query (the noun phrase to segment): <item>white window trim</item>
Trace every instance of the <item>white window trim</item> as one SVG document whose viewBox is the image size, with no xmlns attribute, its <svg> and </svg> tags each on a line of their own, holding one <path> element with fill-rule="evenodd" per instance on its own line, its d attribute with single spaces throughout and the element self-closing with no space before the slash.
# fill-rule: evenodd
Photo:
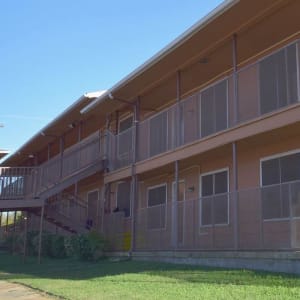
<svg viewBox="0 0 300 300">
<path fill-rule="evenodd" d="M 300 149 L 292 149 L 294 150 L 284 151 L 286 152 L 277 153 L 273 155 L 267 156 L 260 158 L 260 187 L 261 187 L 272 186 L 270 185 L 263 186 L 262 183 L 262 162 L 270 160 L 280 158 L 291 155 L 300 153 Z M 273 185 L 277 185 L 279 184 L 275 184 Z M 281 183 L 282 182 L 278 183 L 281 184 Z"/>
<path fill-rule="evenodd" d="M 129 113 L 131 114 L 126 115 L 119 119 L 118 124 L 118 134 L 122 133 L 122 132 L 126 132 L 129 129 L 133 127 L 134 123 L 134 118 L 133 113 Z M 132 118 L 132 126 L 129 128 L 121 132 L 121 130 L 120 132 L 120 128 L 121 122 L 122 122 L 130 118 L 131 118 Z"/>
<path fill-rule="evenodd" d="M 118 183 L 117 181 L 116 197 L 116 206 L 119 207 L 118 200 L 119 186 L 120 184 L 129 182 L 130 184 L 130 193 L 129 210 L 129 215 L 127 216 L 125 216 L 125 211 L 124 214 L 124 218 L 126 219 L 130 219 L 132 215 L 131 203 L 132 183 L 131 181 L 119 181 Z M 120 212 L 122 212 L 121 210 Z"/>
<path fill-rule="evenodd" d="M 168 187 L 166 182 L 164 182 L 164 183 L 151 186 L 147 187 L 147 209 L 160 206 L 164 204 L 155 205 L 153 206 L 149 206 L 149 192 L 150 190 L 164 186 L 165 186 L 166 190 L 166 196 L 164 206 L 165 204 L 165 226 L 163 227 L 151 229 L 148 228 L 148 223 L 147 226 L 147 231 L 159 231 L 166 230 L 167 226 L 167 208 L 168 191 Z"/>
<path fill-rule="evenodd" d="M 117 155 L 118 159 L 123 159 L 125 156 L 125 158 L 129 155 L 130 151 L 128 152 L 120 153 L 119 140 L 120 135 L 125 133 L 131 131 L 134 125 L 134 117 L 132 113 L 128 115 L 127 115 L 120 119 L 119 118 L 118 125 L 118 134 L 116 135 L 117 141 Z M 120 131 L 120 126 L 121 122 L 132 117 L 132 126 L 129 128 L 121 132 Z M 134 140 L 130 141 L 133 142 L 133 141 Z M 133 149 L 133 144 L 132 147 Z"/>
<path fill-rule="evenodd" d="M 202 90 L 199 91 L 199 112 L 198 110 L 199 117 L 199 121 L 200 139 L 205 138 L 209 136 L 229 129 L 229 82 L 230 76 L 227 76 L 213 83 L 206 87 Z M 202 132 L 202 120 L 201 116 L 202 106 L 202 94 L 209 89 L 214 87 L 224 81 L 225 81 L 226 83 L 226 128 L 219 131 L 216 130 L 216 131 L 210 134 L 203 137 Z"/>
<path fill-rule="evenodd" d="M 171 108 L 170 107 L 154 115 L 147 119 L 148 121 L 148 142 L 149 146 L 148 147 L 149 157 L 155 157 L 162 154 L 162 153 L 166 153 L 169 149 L 168 150 L 169 140 L 169 113 L 168 113 Z M 150 124 L 151 120 L 161 115 L 166 112 L 166 126 L 167 124 L 166 131 L 166 150 L 157 154 L 153 155 L 150 155 L 150 146 L 151 142 L 150 140 L 151 132 L 151 128 Z"/>
<path fill-rule="evenodd" d="M 262 164 L 263 162 L 284 157 L 295 154 L 299 154 L 300 153 L 300 149 L 295 149 L 291 150 L 264 157 L 260 158 L 260 188 L 268 187 L 277 186 L 284 184 L 284 183 L 281 182 L 277 184 L 267 185 L 262 185 Z M 300 217 L 295 217 L 289 216 L 291 217 L 285 217 L 281 218 L 275 217 L 277 218 L 264 219 L 263 217 L 263 222 L 269 222 L 284 221 L 288 221 L 291 219 L 300 219 Z M 294 182 L 298 182 L 298 180 L 289 182 L 290 183 Z"/>
<path fill-rule="evenodd" d="M 182 228 L 183 226 L 182 237 L 182 243 L 184 246 L 185 240 L 185 236 L 186 218 L 186 187 L 186 183 L 185 179 L 182 179 L 177 182 L 179 183 L 177 184 L 184 183 L 184 188 L 185 188 L 184 192 L 183 207 L 183 221 Z M 173 181 L 172 184 L 172 199 L 173 201 L 174 192 L 176 181 Z M 178 234 L 178 225 L 177 227 L 177 236 Z M 178 203 L 178 198 L 177 201 Z M 178 213 L 177 216 L 178 218 Z"/>
<path fill-rule="evenodd" d="M 230 222 L 230 203 L 229 199 L 230 177 L 229 167 L 224 168 L 218 169 L 200 174 L 199 181 L 199 197 L 200 201 L 199 210 L 199 215 L 200 223 L 199 221 L 200 226 L 198 227 L 203 228 L 218 227 L 225 226 L 229 226 Z M 202 177 L 219 173 L 223 172 L 226 171 L 227 173 L 227 193 L 223 193 L 219 195 L 223 195 L 227 194 L 227 213 L 228 211 L 227 218 L 227 223 L 217 224 L 202 225 L 202 198 L 205 198 L 210 196 L 203 197 L 202 194 Z"/>
</svg>

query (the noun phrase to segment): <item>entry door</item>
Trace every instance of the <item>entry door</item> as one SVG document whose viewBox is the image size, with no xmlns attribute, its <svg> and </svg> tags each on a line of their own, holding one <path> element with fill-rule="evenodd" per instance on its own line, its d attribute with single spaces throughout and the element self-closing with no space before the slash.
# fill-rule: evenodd
<svg viewBox="0 0 300 300">
<path fill-rule="evenodd" d="M 99 192 L 100 191 L 96 190 L 88 193 L 88 219 L 90 222 L 90 227 L 96 227 L 98 222 L 97 214 L 98 210 L 98 204 Z"/>
<path fill-rule="evenodd" d="M 179 246 L 184 244 L 184 238 L 185 218 L 185 202 L 184 204 L 185 198 L 185 182 L 183 181 L 179 181 L 178 186 L 178 190 L 177 209 L 177 241 Z M 175 182 L 173 182 L 173 199 L 175 196 Z"/>
</svg>

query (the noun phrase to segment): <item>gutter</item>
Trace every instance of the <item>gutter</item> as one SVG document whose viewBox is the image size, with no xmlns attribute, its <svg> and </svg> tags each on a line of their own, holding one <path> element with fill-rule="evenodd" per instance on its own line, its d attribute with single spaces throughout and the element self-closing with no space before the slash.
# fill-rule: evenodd
<svg viewBox="0 0 300 300">
<path fill-rule="evenodd" d="M 199 31 L 236 4 L 241 0 L 225 0 L 213 10 L 208 14 L 202 18 L 196 23 L 173 41 L 144 63 L 128 75 L 118 82 L 103 94 L 97 98 L 81 110 L 80 113 L 83 114 L 87 113 L 97 106 L 105 101 L 110 99 L 109 94 L 113 93 L 141 74 L 146 71 L 165 57 L 171 52 L 182 45 L 186 41 Z"/>
</svg>

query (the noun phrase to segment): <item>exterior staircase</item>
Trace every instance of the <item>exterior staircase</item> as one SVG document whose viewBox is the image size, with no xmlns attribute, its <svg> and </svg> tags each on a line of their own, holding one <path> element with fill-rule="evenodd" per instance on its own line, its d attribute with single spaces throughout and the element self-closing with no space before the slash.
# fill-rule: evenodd
<svg viewBox="0 0 300 300">
<path fill-rule="evenodd" d="M 79 198 L 68 194 L 58 194 L 51 197 L 46 201 L 44 213 L 44 219 L 48 222 L 70 233 L 77 234 L 84 233 L 88 231 L 85 227 L 86 223 L 87 213 L 87 204 Z M 37 216 L 41 216 L 41 209 L 37 210 L 30 211 Z"/>
<path fill-rule="evenodd" d="M 65 150 L 62 154 L 55 157 L 37 167 L 6 167 L 0 168 L 0 211 L 19 210 L 27 210 L 37 215 L 41 215 L 41 207 L 44 206 L 44 216 L 47 221 L 71 233 L 82 233 L 88 231 L 85 227 L 87 218 L 87 203 L 75 196 L 62 192 L 68 187 L 83 179 L 102 171 L 107 167 L 107 161 L 104 156 L 102 137 L 97 133 L 90 136 L 81 142 Z"/>
</svg>

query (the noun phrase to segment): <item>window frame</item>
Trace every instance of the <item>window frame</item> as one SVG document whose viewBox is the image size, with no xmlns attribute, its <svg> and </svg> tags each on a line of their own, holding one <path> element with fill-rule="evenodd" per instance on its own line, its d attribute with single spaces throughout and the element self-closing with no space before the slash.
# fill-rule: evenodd
<svg viewBox="0 0 300 300">
<path fill-rule="evenodd" d="M 148 131 L 148 136 L 149 150 L 148 148 L 149 153 L 149 157 L 154 157 L 166 152 L 170 149 L 168 149 L 169 141 L 169 112 L 172 106 L 170 106 L 149 117 L 150 118 L 147 118 L 149 128 Z M 164 151 L 157 153 L 153 155 L 150 153 L 151 135 L 151 120 L 160 116 L 165 113 L 166 113 L 166 148 Z"/>
<path fill-rule="evenodd" d="M 149 186 L 147 188 L 147 210 L 150 208 L 160 206 L 164 204 L 152 205 L 154 206 L 149 206 L 149 190 L 155 189 L 160 187 L 165 186 L 166 191 L 165 204 L 164 202 L 165 208 L 165 223 L 163 227 L 155 228 L 149 228 L 148 225 L 148 221 L 147 224 L 147 230 L 150 231 L 157 231 L 166 230 L 167 226 L 167 211 L 168 193 L 168 186 L 167 182 L 165 182 L 160 184 Z"/>
<path fill-rule="evenodd" d="M 202 173 L 200 174 L 199 181 L 199 197 L 200 201 L 199 210 L 199 220 L 200 218 L 199 227 L 202 228 L 220 227 L 223 226 L 229 226 L 230 222 L 230 200 L 229 196 L 230 190 L 230 171 L 229 167 L 224 167 L 226 168 L 216 169 L 208 172 Z M 209 175 L 213 175 L 222 172 L 226 172 L 227 176 L 227 193 L 213 194 L 214 195 L 223 195 L 227 194 L 227 223 L 217 224 L 211 224 L 203 225 L 202 222 L 202 198 L 206 198 L 210 196 L 202 196 L 202 188 L 203 190 L 202 183 L 202 177 Z"/>
<path fill-rule="evenodd" d="M 299 154 L 300 153 L 300 149 L 298 148 L 296 149 L 295 149 L 283 152 L 277 153 L 273 155 L 262 157 L 260 159 L 260 187 L 261 193 L 263 188 L 268 187 L 276 186 L 284 184 L 284 183 L 281 182 L 277 184 L 266 185 L 262 185 L 262 163 L 269 160 L 276 159 L 284 157 L 295 154 Z M 280 218 L 277 217 L 275 218 L 266 219 L 262 217 L 263 222 L 283 221 L 287 221 L 291 219 L 300 219 L 300 217 L 292 217 L 292 216 Z M 292 184 L 291 183 L 300 181 L 300 180 L 295 180 L 297 181 L 290 181 L 286 183 Z M 262 196 L 261 199 L 262 201 Z"/>
<path fill-rule="evenodd" d="M 116 205 L 119 209 L 118 200 L 119 186 L 120 184 L 129 182 L 130 186 L 129 204 L 129 214 L 130 215 L 126 216 L 124 211 L 123 210 L 124 214 L 124 218 L 126 219 L 130 219 L 132 216 L 131 198 L 132 194 L 131 196 L 132 190 L 132 182 L 130 181 L 126 181 L 125 180 L 117 182 L 116 195 Z M 122 212 L 122 210 L 118 210 L 121 212 Z"/>
<path fill-rule="evenodd" d="M 229 84 L 230 76 L 226 76 L 210 84 L 203 89 L 199 91 L 198 99 L 199 107 L 199 112 L 198 110 L 199 118 L 199 131 L 200 139 L 202 139 L 213 135 L 218 133 L 229 129 L 229 102 Z M 203 136 L 202 131 L 202 94 L 208 90 L 209 89 L 214 87 L 223 82 L 224 80 L 226 84 L 226 128 L 217 131 L 216 128 L 213 133 L 206 135 Z M 214 114 L 216 114 L 216 110 L 215 101 L 214 102 Z M 216 121 L 215 119 L 214 126 L 215 128 L 216 126 Z"/>
<path fill-rule="evenodd" d="M 119 119 L 118 124 L 118 134 L 119 134 L 126 131 L 131 128 L 133 127 L 134 123 L 134 118 L 133 113 L 129 113 L 131 114 L 125 115 Z M 131 118 L 132 120 L 132 126 L 129 128 L 125 130 L 121 131 L 120 130 L 121 123 L 126 120 L 128 119 Z"/>
<path fill-rule="evenodd" d="M 259 66 L 257 71 L 258 73 L 257 84 L 258 82 L 258 102 L 259 116 L 265 116 L 271 114 L 273 114 L 290 106 L 299 104 L 300 102 L 300 68 L 299 53 L 300 49 L 299 47 L 300 43 L 298 38 L 295 40 L 290 42 L 285 45 L 284 45 L 278 49 L 276 49 L 265 55 L 259 58 L 259 59 L 252 63 L 238 70 L 238 73 L 242 71 L 255 65 Z M 272 56 L 277 54 L 281 51 L 284 50 L 285 54 L 285 63 L 286 61 L 286 49 L 293 45 L 295 45 L 296 57 L 296 65 L 297 87 L 297 101 L 294 103 L 290 103 L 289 99 L 286 100 L 288 101 L 287 105 L 280 107 L 278 107 L 274 110 L 269 111 L 265 113 L 261 113 L 261 98 L 260 91 L 261 79 L 259 75 L 260 69 L 260 63 L 261 63 L 266 59 Z"/>
<path fill-rule="evenodd" d="M 262 163 L 269 160 L 276 159 L 287 156 L 295 154 L 299 154 L 300 153 L 300 149 L 299 148 L 297 149 L 291 150 L 284 152 L 278 153 L 273 155 L 267 156 L 260 158 L 260 187 L 262 188 L 268 186 L 273 186 L 271 185 L 267 185 L 263 186 L 262 183 Z M 282 184 L 282 182 L 281 182 L 277 184 L 272 184 L 275 185 Z M 288 181 L 291 182 L 297 182 L 298 180 L 294 181 Z"/>
<path fill-rule="evenodd" d="M 120 140 L 120 134 L 124 133 L 132 129 L 134 125 L 134 117 L 132 113 L 128 114 L 130 115 L 123 116 L 123 117 L 119 119 L 118 124 L 117 144 L 117 155 L 118 159 L 123 159 L 125 156 L 125 158 L 129 156 L 131 151 L 127 151 L 127 152 L 120 153 L 120 144 L 119 146 Z M 130 118 L 132 119 L 132 126 L 126 129 L 127 130 L 120 131 L 120 127 L 121 123 Z M 131 138 L 131 147 L 133 151 L 133 141 Z"/>
</svg>

